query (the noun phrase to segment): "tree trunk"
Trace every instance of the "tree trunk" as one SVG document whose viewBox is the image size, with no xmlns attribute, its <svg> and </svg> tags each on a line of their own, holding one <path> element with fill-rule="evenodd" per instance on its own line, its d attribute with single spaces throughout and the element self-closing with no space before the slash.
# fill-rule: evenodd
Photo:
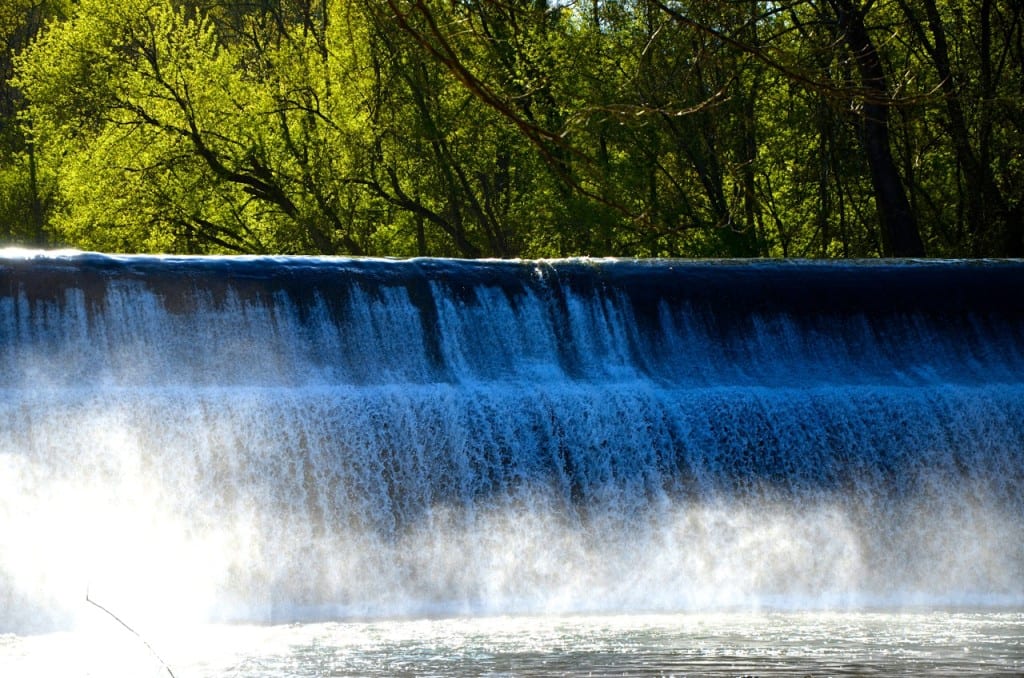
<svg viewBox="0 0 1024 678">
<path fill-rule="evenodd" d="M 37 162 L 34 140 L 29 139 L 26 145 L 29 163 L 29 178 L 31 198 L 31 225 L 34 244 L 41 246 L 46 246 L 45 221 L 45 212 L 43 199 L 40 193 L 37 170 Z"/>
<path fill-rule="evenodd" d="M 855 58 L 861 85 L 864 91 L 862 143 L 869 166 L 875 199 L 883 234 L 885 256 L 918 257 L 925 254 L 916 219 L 906 194 L 902 180 L 892 154 L 889 136 L 889 96 L 884 67 L 865 25 L 863 13 L 849 0 L 830 0 L 846 42 Z"/>
</svg>

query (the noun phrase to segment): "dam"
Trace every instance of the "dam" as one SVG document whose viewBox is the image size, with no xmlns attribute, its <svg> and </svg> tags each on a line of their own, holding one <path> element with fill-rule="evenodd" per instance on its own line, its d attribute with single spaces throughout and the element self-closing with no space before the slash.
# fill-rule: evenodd
<svg viewBox="0 0 1024 678">
<path fill-rule="evenodd" d="M 782 262 L 589 260 L 519 261 L 391 260 L 288 257 L 169 257 L 7 252 L 0 265 L 0 633 L 36 633 L 73 627 L 85 592 L 130 620 L 154 614 L 203 622 L 283 623 L 358 620 L 534 615 L 884 609 L 912 605 L 1019 610 L 1024 593 L 1024 263 L 1010 261 Z"/>
</svg>

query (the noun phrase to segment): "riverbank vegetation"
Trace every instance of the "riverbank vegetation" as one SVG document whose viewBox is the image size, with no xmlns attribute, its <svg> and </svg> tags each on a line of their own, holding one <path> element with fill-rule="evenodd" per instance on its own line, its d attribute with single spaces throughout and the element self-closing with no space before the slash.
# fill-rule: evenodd
<svg viewBox="0 0 1024 678">
<path fill-rule="evenodd" d="M 0 19 L 0 241 L 115 251 L 461 256 L 1024 256 L 1024 5 L 1006 0 L 571 0 L 7 0 Z"/>
</svg>

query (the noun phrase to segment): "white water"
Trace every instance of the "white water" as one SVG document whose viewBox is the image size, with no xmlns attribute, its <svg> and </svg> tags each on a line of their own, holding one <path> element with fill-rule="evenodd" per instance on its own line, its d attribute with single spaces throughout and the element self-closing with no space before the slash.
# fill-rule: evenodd
<svg viewBox="0 0 1024 678">
<path fill-rule="evenodd" d="M 801 420 L 828 411 L 836 424 L 862 430 L 887 408 L 926 415 L 938 405 L 960 413 L 979 407 L 1020 410 L 1019 392 L 1003 387 L 920 390 L 776 390 L 769 393 L 669 392 L 632 387 L 525 391 L 422 386 L 416 387 L 150 390 L 11 395 L 5 402 L 8 447 L 36 449 L 34 456 L 3 454 L 4 571 L 13 575 L 15 602 L 6 612 L 9 625 L 56 622 L 87 588 L 132 617 L 151 610 L 203 618 L 278 621 L 327 617 L 477 613 L 719 609 L 740 606 L 818 607 L 916 603 L 1017 605 L 1022 599 L 1020 517 L 1000 503 L 1000 494 L 1015 491 L 994 474 L 1015 460 L 990 453 L 974 461 L 973 475 L 959 473 L 960 458 L 934 446 L 952 434 L 947 430 L 917 432 L 914 460 L 897 458 L 907 491 L 895 502 L 882 495 L 871 460 L 848 456 L 871 452 L 871 438 L 841 460 L 821 449 L 786 471 L 799 491 L 774 488 L 750 468 L 757 458 L 724 458 L 702 449 L 694 433 L 687 478 L 657 452 L 674 428 L 706 426 L 708 411 L 733 442 L 776 419 Z M 838 491 L 819 469 L 842 462 L 861 465 L 865 475 L 850 494 Z M 550 441 L 574 441 L 572 476 L 551 478 Z M 957 432 L 965 445 L 997 423 L 974 417 L 974 428 Z M 558 434 L 547 429 L 556 412 L 571 407 L 575 415 Z M 612 446 L 607 441 L 626 418 L 644 422 Z M 801 445 L 808 433 L 781 431 Z"/>
<path fill-rule="evenodd" d="M 132 636 L 98 615 L 80 632 L 21 638 L 0 636 L 0 673 L 6 676 L 101 676 L 105 678 L 166 678 L 165 661 L 177 678 L 372 676 L 608 676 L 928 676 L 939 677 L 1017 675 L 1024 671 L 1024 615 L 1018 612 L 917 610 L 898 612 L 782 612 L 649 615 L 456 618 L 308 624 L 284 626 L 202 626 L 173 636 L 158 635 L 151 639 L 159 649 L 157 658 Z"/>
<path fill-rule="evenodd" d="M 91 643 L 140 643 L 84 602 L 85 592 L 164 646 L 208 622 L 261 623 L 473 617 L 453 624 L 477 640 L 454 641 L 437 625 L 402 651 L 442 673 L 535 672 L 558 655 L 552 648 L 525 657 L 523 667 L 474 663 L 473 647 L 507 642 L 506 654 L 533 625 L 544 629 L 551 646 L 578 647 L 589 637 L 625 643 L 652 624 L 686 628 L 716 612 L 724 648 L 769 629 L 820 623 L 810 611 L 841 610 L 834 627 L 862 623 L 859 610 L 933 606 L 943 609 L 1020 610 L 1024 605 L 1024 356 L 1024 319 L 1013 291 L 1024 288 L 1024 269 L 1009 264 L 868 266 L 573 263 L 348 262 L 328 260 L 171 260 L 67 256 L 0 262 L 0 630 L 24 634 L 78 628 Z M 371 674 L 395 669 L 371 642 L 345 651 L 347 634 L 406 633 L 415 621 L 297 627 L 210 627 L 211 637 L 231 648 L 235 631 L 244 650 L 175 657 L 187 675 L 231 675 L 227 662 L 264 654 L 260 643 L 297 648 L 266 659 L 268 670 L 239 669 L 243 675 L 321 675 L 301 663 L 327 645 Z M 81 636 L 7 637 L 0 655 L 33 677 Z M 667 645 L 638 650 L 634 659 L 685 672 L 664 655 L 694 650 L 680 634 Z M 603 630 L 606 616 L 656 612 L 663 615 Z M 601 652 L 572 656 L 573 666 L 603 671 Z M 1017 624 L 1020 617 L 985 611 L 977 623 Z M 455 641 L 468 647 L 464 664 L 443 665 Z M 485 620 L 518 614 L 509 637 Z M 888 306 L 895 286 L 909 288 L 910 306 Z M 948 618 L 937 613 L 913 621 L 925 629 Z M 971 662 L 945 647 L 936 661 Z M 867 639 L 846 658 L 891 641 Z M 984 275 L 1019 275 L 990 288 Z M 982 291 L 954 304 L 968 282 Z M 813 655 L 825 647 L 819 638 L 799 651 Z M 808 310 L 806 298 L 820 293 L 824 301 Z M 1018 662 L 1019 645 L 999 650 Z M 971 276 L 942 288 L 947 276 Z M 746 618 L 735 611 L 773 611 Z"/>
</svg>

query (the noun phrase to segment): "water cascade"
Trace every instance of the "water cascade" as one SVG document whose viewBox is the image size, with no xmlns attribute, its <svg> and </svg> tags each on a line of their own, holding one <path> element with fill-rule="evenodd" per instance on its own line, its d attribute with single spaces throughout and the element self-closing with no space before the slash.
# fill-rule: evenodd
<svg viewBox="0 0 1024 678">
<path fill-rule="evenodd" d="M 85 592 L 126 616 L 269 622 L 386 616 L 1024 604 L 1024 262 L 793 262 L 356 260 L 301 258 L 179 258 L 7 252 L 0 268 L 0 633 L 61 628 L 73 623 Z"/>
</svg>

